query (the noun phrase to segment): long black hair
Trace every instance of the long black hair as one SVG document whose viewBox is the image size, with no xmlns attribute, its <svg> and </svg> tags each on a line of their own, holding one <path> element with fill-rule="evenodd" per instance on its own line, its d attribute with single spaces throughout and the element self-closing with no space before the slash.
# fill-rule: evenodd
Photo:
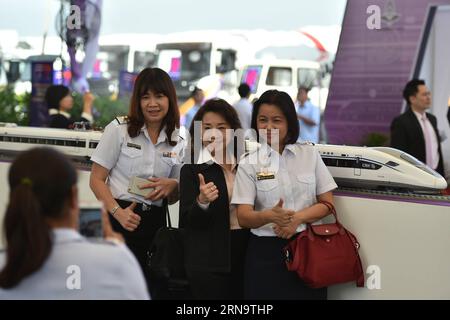
<svg viewBox="0 0 450 320">
<path fill-rule="evenodd" d="M 3 226 L 6 239 L 6 263 L 0 274 L 0 288 L 12 288 L 19 284 L 21 280 L 41 268 L 51 252 L 52 247 L 51 230 L 46 220 L 63 218 L 67 213 L 66 208 L 73 194 L 73 187 L 77 182 L 77 173 L 70 161 L 62 154 L 52 149 L 46 148 L 34 148 L 19 155 L 10 167 L 8 179 L 9 179 L 10 195 Z"/>
</svg>

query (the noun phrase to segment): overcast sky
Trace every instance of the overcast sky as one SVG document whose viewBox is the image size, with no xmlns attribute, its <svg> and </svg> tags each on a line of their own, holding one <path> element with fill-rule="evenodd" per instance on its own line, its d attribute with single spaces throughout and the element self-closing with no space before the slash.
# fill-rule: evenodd
<svg viewBox="0 0 450 320">
<path fill-rule="evenodd" d="M 207 29 L 250 29 L 261 28 L 269 30 L 294 30 L 307 25 L 332 25 L 341 24 L 345 8 L 346 0 L 216 0 L 104 0 L 103 11 L 102 34 L 123 33 L 157 33 L 164 34 L 172 32 Z M 37 36 L 42 35 L 47 22 L 49 26 L 49 35 L 55 35 L 55 16 L 60 4 L 59 0 L 0 0 L 0 29 L 13 29 L 18 31 L 20 36 Z"/>
</svg>

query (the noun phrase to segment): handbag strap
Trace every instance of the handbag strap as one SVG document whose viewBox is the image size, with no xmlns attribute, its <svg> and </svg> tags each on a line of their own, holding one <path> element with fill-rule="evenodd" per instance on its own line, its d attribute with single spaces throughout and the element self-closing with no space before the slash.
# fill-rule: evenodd
<svg viewBox="0 0 450 320">
<path fill-rule="evenodd" d="M 168 227 L 171 228 L 172 228 L 171 218 L 170 215 L 168 207 L 168 202 L 167 198 L 164 198 L 163 201 L 163 208 L 165 212 L 166 216 L 166 220 L 168 224 Z"/>
<path fill-rule="evenodd" d="M 337 213 L 335 208 L 333 204 L 330 202 L 324 200 L 320 200 L 318 203 L 325 205 L 328 208 L 329 212 L 330 213 L 334 215 L 336 222 L 336 224 L 340 225 L 340 224 L 337 217 Z"/>
</svg>

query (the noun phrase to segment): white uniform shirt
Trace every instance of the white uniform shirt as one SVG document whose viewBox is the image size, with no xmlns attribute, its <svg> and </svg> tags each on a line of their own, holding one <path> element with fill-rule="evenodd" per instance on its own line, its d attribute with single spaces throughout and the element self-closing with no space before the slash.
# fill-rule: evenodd
<svg viewBox="0 0 450 320">
<path fill-rule="evenodd" d="M 119 124 L 119 121 L 114 120 L 106 127 L 99 143 L 91 158 L 92 161 L 109 170 L 109 175 L 107 183 L 114 198 L 122 200 L 131 201 L 162 206 L 162 199 L 154 202 L 138 195 L 131 194 L 127 191 L 130 178 L 134 176 L 145 178 L 155 177 L 160 178 L 173 178 L 179 180 L 179 176 L 182 162 L 185 145 L 183 138 L 179 138 L 176 146 L 169 146 L 165 128 L 162 129 L 155 145 L 152 143 L 145 126 L 141 128 L 140 134 L 136 138 L 131 138 L 128 134 L 126 123 Z"/>
<path fill-rule="evenodd" d="M 0 300 L 13 299 L 33 300 L 38 299 L 52 300 L 93 299 L 135 299 L 146 300 L 150 299 L 141 269 L 136 259 L 124 244 L 119 245 L 107 242 L 99 243 L 90 242 L 73 229 L 54 229 L 53 246 L 51 253 L 41 268 L 21 281 L 17 286 L 11 289 L 0 289 Z M 6 264 L 4 251 L 0 256 L 0 270 Z M 74 279 L 79 276 L 79 281 Z"/>
<path fill-rule="evenodd" d="M 315 146 L 298 143 L 287 145 L 281 155 L 268 146 L 263 144 L 259 150 L 252 153 L 241 159 L 235 181 L 231 204 L 246 204 L 254 206 L 254 210 L 259 211 L 273 208 L 281 198 L 284 202 L 283 208 L 297 211 L 309 207 L 317 202 L 316 196 L 335 189 L 337 185 L 323 162 Z M 257 236 L 276 236 L 272 229 L 272 224 L 268 224 L 250 231 Z M 303 231 L 307 227 L 303 224 L 298 227 L 297 232 Z M 264 173 L 268 179 L 258 180 Z M 321 224 L 320 220 L 314 224 Z"/>
</svg>

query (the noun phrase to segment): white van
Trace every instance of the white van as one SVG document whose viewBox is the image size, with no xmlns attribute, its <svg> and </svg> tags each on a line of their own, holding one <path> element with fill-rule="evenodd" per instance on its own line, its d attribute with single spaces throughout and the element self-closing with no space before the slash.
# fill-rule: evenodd
<svg viewBox="0 0 450 320">
<path fill-rule="evenodd" d="M 241 72 L 240 83 L 246 83 L 250 86 L 252 94 L 250 100 L 260 97 L 265 91 L 274 89 L 287 92 L 295 102 L 299 86 L 305 86 L 312 89 L 308 95 L 314 105 L 321 106 L 321 110 L 325 106 L 321 92 L 321 68 L 319 62 L 298 60 L 289 60 L 271 59 L 269 60 L 256 60 L 244 66 Z"/>
</svg>

